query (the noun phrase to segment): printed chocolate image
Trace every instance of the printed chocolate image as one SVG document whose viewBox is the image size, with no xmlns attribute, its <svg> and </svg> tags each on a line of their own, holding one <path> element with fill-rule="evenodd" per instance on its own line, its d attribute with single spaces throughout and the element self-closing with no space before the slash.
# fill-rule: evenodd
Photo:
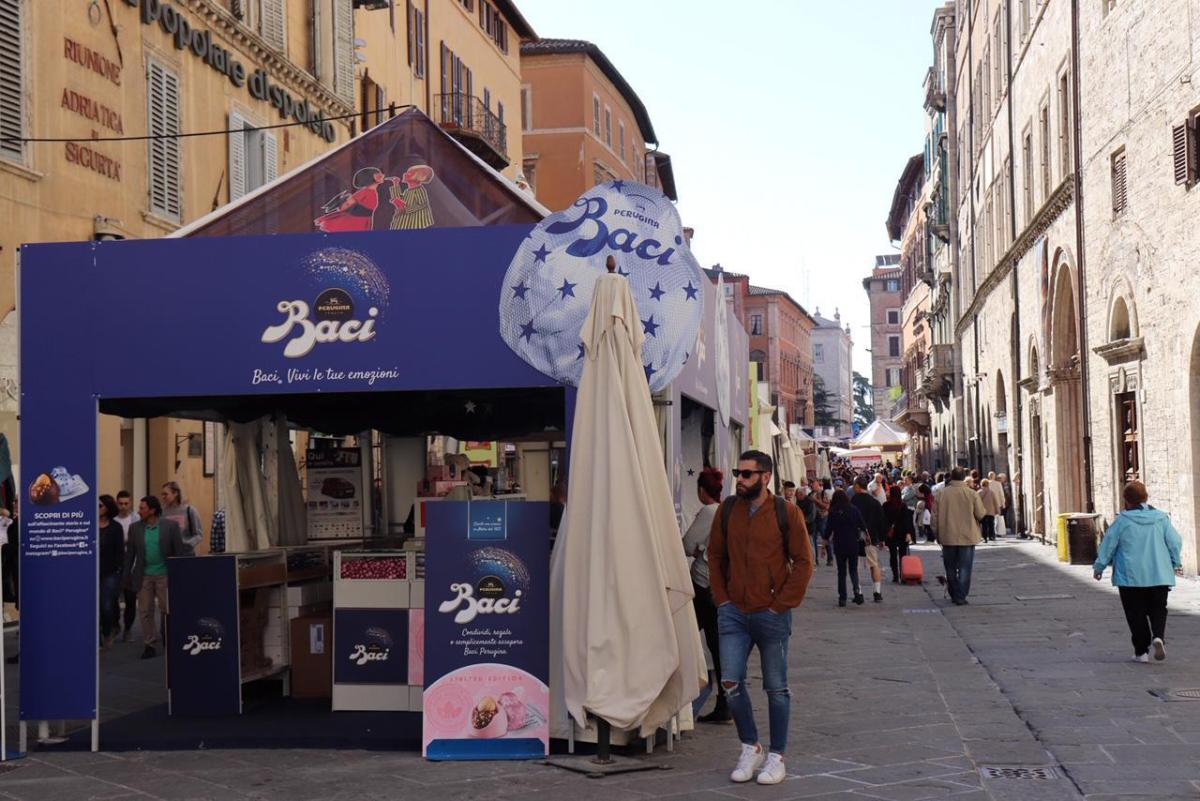
<svg viewBox="0 0 1200 801">
<path fill-rule="evenodd" d="M 58 485 L 48 473 L 41 473 L 29 487 L 29 497 L 32 503 L 43 506 L 50 506 L 58 503 L 60 499 L 60 489 Z"/>
</svg>

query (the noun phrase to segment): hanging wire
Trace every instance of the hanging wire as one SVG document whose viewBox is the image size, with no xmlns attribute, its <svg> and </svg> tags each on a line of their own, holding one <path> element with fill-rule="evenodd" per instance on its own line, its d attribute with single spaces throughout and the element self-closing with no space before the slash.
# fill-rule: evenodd
<svg viewBox="0 0 1200 801">
<path fill-rule="evenodd" d="M 288 122 L 257 126 L 246 125 L 240 128 L 224 129 L 173 134 L 152 134 L 133 136 L 42 137 L 22 137 L 0 136 L 0 141 L 24 143 L 114 142 L 141 141 L 172 139 L 231 134 L 246 131 L 253 131 L 310 125 L 314 121 L 303 122 Z M 377 109 L 373 111 L 356 112 L 320 118 L 319 122 L 328 122 L 359 117 L 364 113 L 368 115 L 381 115 L 385 109 Z M 405 104 L 398 106 L 390 106 L 385 110 L 389 112 L 409 108 L 415 108 L 415 104 Z"/>
</svg>

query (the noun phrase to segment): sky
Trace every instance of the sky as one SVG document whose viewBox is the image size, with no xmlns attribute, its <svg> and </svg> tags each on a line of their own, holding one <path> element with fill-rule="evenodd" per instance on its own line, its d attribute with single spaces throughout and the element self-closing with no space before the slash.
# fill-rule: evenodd
<svg viewBox="0 0 1200 801">
<path fill-rule="evenodd" d="M 635 90 L 647 108 L 662 151 L 671 154 L 683 223 L 696 229 L 692 249 L 701 264 L 750 275 L 752 283 L 787 291 L 808 310 L 832 318 L 835 308 L 852 328 L 855 370 L 869 376 L 869 306 L 860 280 L 872 270 L 875 255 L 899 252 L 889 240 L 884 225 L 897 181 L 909 157 L 923 150 L 924 119 L 922 82 L 932 60 L 931 24 L 935 0 L 863 0 L 852 5 L 815 0 L 752 0 L 734 4 L 685 0 L 616 0 L 587 4 L 557 0 L 517 0 L 518 7 L 540 37 L 585 39 L 597 44 Z"/>
</svg>

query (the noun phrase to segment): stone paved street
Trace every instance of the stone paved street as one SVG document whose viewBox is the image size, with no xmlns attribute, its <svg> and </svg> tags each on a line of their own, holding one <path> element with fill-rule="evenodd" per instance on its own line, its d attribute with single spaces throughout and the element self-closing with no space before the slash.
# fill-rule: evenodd
<svg viewBox="0 0 1200 801">
<path fill-rule="evenodd" d="M 928 575 L 924 588 L 885 586 L 885 604 L 837 609 L 832 569 L 822 566 L 794 627 L 791 682 L 794 698 L 787 782 L 775 788 L 731 785 L 726 778 L 737 748 L 732 727 L 705 727 L 668 754 L 661 747 L 651 759 L 669 770 L 596 780 L 536 764 L 426 763 L 412 753 L 292 750 L 149 751 L 122 753 L 32 753 L 0 778 L 0 799 L 79 799 L 418 799 L 424 801 L 495 798 L 600 799 L 792 799 L 914 801 L 947 797 L 964 801 L 1036 799 L 1200 798 L 1200 702 L 1159 700 L 1149 689 L 1200 687 L 1194 666 L 1200 656 L 1200 585 L 1186 581 L 1172 597 L 1167 662 L 1135 665 L 1115 590 L 1091 580 L 1089 568 L 1060 566 L 1047 546 L 1010 542 L 979 548 L 971 605 L 949 606 L 935 578 L 941 571 L 937 550 L 919 547 Z M 988 768 L 1050 768 L 1050 778 L 984 777 Z"/>
</svg>

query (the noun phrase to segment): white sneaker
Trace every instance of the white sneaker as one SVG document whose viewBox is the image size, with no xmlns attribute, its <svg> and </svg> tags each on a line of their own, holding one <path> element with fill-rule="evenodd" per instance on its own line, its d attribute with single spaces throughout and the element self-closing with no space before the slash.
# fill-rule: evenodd
<svg viewBox="0 0 1200 801">
<path fill-rule="evenodd" d="M 1153 638 L 1152 645 L 1155 661 L 1162 661 L 1166 659 L 1165 644 L 1161 638 Z"/>
<path fill-rule="evenodd" d="M 1145 654 L 1135 655 L 1132 657 L 1132 661 L 1140 663 L 1146 663 L 1150 662 L 1148 653 L 1143 653 Z"/>
<path fill-rule="evenodd" d="M 752 745 L 741 744 L 741 754 L 736 767 L 729 777 L 732 781 L 738 783 L 743 783 L 751 781 L 763 763 L 766 757 L 760 745 Z"/>
<path fill-rule="evenodd" d="M 786 777 L 786 771 L 782 756 L 780 754 L 770 753 L 764 766 L 757 776 L 757 783 L 761 785 L 772 785 L 781 783 Z"/>
</svg>

